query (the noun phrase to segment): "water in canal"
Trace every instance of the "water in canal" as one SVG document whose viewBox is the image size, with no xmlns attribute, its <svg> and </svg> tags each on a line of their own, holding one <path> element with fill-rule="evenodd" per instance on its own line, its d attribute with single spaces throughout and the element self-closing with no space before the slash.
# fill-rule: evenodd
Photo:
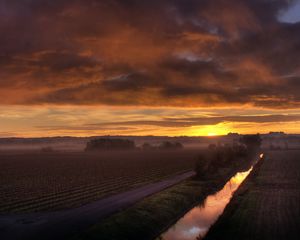
<svg viewBox="0 0 300 240">
<path fill-rule="evenodd" d="M 174 225 L 161 235 L 158 239 L 165 240 L 196 240 L 196 238 L 200 236 L 204 237 L 211 225 L 213 225 L 218 218 L 223 212 L 224 209 L 229 202 L 233 194 L 249 174 L 251 172 L 252 168 L 250 170 L 243 172 L 239 172 L 228 181 L 225 185 L 222 190 L 213 195 L 209 195 L 205 200 L 203 204 L 192 209 Z"/>
</svg>

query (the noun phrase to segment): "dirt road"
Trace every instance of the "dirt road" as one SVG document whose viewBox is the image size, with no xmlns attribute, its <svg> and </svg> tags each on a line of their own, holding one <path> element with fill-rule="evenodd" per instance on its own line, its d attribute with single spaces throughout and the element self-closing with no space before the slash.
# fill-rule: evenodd
<svg viewBox="0 0 300 240">
<path fill-rule="evenodd" d="M 65 239 L 75 233 L 99 221 L 105 217 L 113 213 L 128 207 L 140 200 L 148 196 L 158 192 L 178 183 L 194 175 L 193 171 L 188 172 L 160 182 L 155 183 L 109 197 L 87 205 L 78 208 L 56 212 L 44 213 L 39 213 L 22 215 L 0 216 L 0 240 L 24 240 L 41 239 L 45 240 L 49 239 L 54 240 Z"/>
</svg>

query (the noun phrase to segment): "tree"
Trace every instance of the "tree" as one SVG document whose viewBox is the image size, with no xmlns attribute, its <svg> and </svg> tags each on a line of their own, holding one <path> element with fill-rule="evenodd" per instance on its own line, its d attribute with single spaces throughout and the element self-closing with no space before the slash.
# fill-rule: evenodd
<svg viewBox="0 0 300 240">
<path fill-rule="evenodd" d="M 221 145 L 217 146 L 209 147 L 207 151 L 201 154 L 197 160 L 195 170 L 197 174 L 197 177 L 201 179 L 205 179 L 216 174 L 218 174 L 221 169 L 233 167 L 238 166 L 243 158 L 247 158 L 248 154 L 247 148 L 243 145 L 239 144 L 240 145 Z"/>
<path fill-rule="evenodd" d="M 133 141 L 126 139 L 115 139 L 105 138 L 101 138 L 99 139 L 93 139 L 88 142 L 86 147 L 85 151 L 98 151 L 117 150 L 126 150 L 135 149 L 136 147 L 134 141 Z"/>
<path fill-rule="evenodd" d="M 255 134 L 257 135 L 245 135 L 241 137 L 240 142 L 246 146 L 249 153 L 255 153 L 259 150 L 261 146 L 262 140 L 259 134 Z"/>
<path fill-rule="evenodd" d="M 198 159 L 196 163 L 195 169 L 197 177 L 197 178 L 201 179 L 205 179 L 208 174 L 210 171 L 211 162 L 210 161 L 207 155 L 208 154 L 201 154 L 198 158 Z"/>
<path fill-rule="evenodd" d="M 161 149 L 166 150 L 181 149 L 183 148 L 183 145 L 181 143 L 177 142 L 172 142 L 166 141 L 162 143 L 159 147 Z"/>
</svg>

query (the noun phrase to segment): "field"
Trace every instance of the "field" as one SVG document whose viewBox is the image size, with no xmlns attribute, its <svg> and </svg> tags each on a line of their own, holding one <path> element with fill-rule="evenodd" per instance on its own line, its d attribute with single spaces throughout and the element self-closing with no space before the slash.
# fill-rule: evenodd
<svg viewBox="0 0 300 240">
<path fill-rule="evenodd" d="M 0 175 L 0 213 L 6 213 L 48 211 L 56 210 L 75 207 L 97 200 L 109 195 L 120 192 L 153 182 L 161 180 L 176 174 L 188 171 L 194 169 L 195 159 L 200 150 L 193 150 L 166 151 L 140 151 L 118 152 L 88 153 L 15 153 L 2 153 L 0 156 L 0 166 L 1 170 Z"/>
<path fill-rule="evenodd" d="M 268 239 L 272 240 L 281 239 L 300 239 L 300 150 L 292 151 L 275 151 L 267 153 L 267 157 L 255 171 L 251 175 L 236 193 L 222 216 L 212 228 L 205 239 L 207 240 L 212 239 L 216 240 L 221 239 L 242 239 L 246 240 L 259 239 Z"/>
<path fill-rule="evenodd" d="M 209 179 L 203 180 L 192 178 L 146 198 L 129 208 L 110 216 L 69 239 L 76 240 L 92 240 L 101 238 L 101 240 L 129 240 L 138 239 L 149 240 L 154 239 L 170 227 L 187 212 L 192 208 L 203 204 L 206 197 L 222 189 L 225 183 L 238 171 L 246 171 L 251 165 L 253 161 L 242 161 L 237 165 L 219 169 L 219 173 L 212 175 Z"/>
</svg>

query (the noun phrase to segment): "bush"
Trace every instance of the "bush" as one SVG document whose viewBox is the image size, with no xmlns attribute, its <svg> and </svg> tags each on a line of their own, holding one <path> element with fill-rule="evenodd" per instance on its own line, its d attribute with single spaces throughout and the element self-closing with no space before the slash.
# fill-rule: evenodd
<svg viewBox="0 0 300 240">
<path fill-rule="evenodd" d="M 219 146 L 209 146 L 206 153 L 200 155 L 196 164 L 195 170 L 198 178 L 203 179 L 215 174 L 221 169 L 230 167 L 238 165 L 242 159 L 247 157 L 249 153 L 247 147 L 244 145 L 237 145 L 229 146 L 231 145 Z"/>
<path fill-rule="evenodd" d="M 204 179 L 207 175 L 209 171 L 210 173 L 211 162 L 207 155 L 208 154 L 201 154 L 198 159 L 196 163 L 195 172 L 196 170 L 197 177 L 200 179 Z"/>
<path fill-rule="evenodd" d="M 162 143 L 159 147 L 159 149 L 168 150 L 178 149 L 182 149 L 183 147 L 183 145 L 181 143 L 177 142 L 170 142 L 166 141 Z"/>
<path fill-rule="evenodd" d="M 240 143 L 244 144 L 246 147 L 249 155 L 250 154 L 255 154 L 259 151 L 261 146 L 262 140 L 259 134 L 255 134 L 257 135 L 245 135 L 240 138 Z"/>
<path fill-rule="evenodd" d="M 133 141 L 126 139 L 112 139 L 106 138 L 108 139 L 102 138 L 100 139 L 96 139 L 90 140 L 87 144 L 85 151 L 98 151 L 117 150 L 131 150 L 136 148 L 134 141 Z"/>
</svg>

